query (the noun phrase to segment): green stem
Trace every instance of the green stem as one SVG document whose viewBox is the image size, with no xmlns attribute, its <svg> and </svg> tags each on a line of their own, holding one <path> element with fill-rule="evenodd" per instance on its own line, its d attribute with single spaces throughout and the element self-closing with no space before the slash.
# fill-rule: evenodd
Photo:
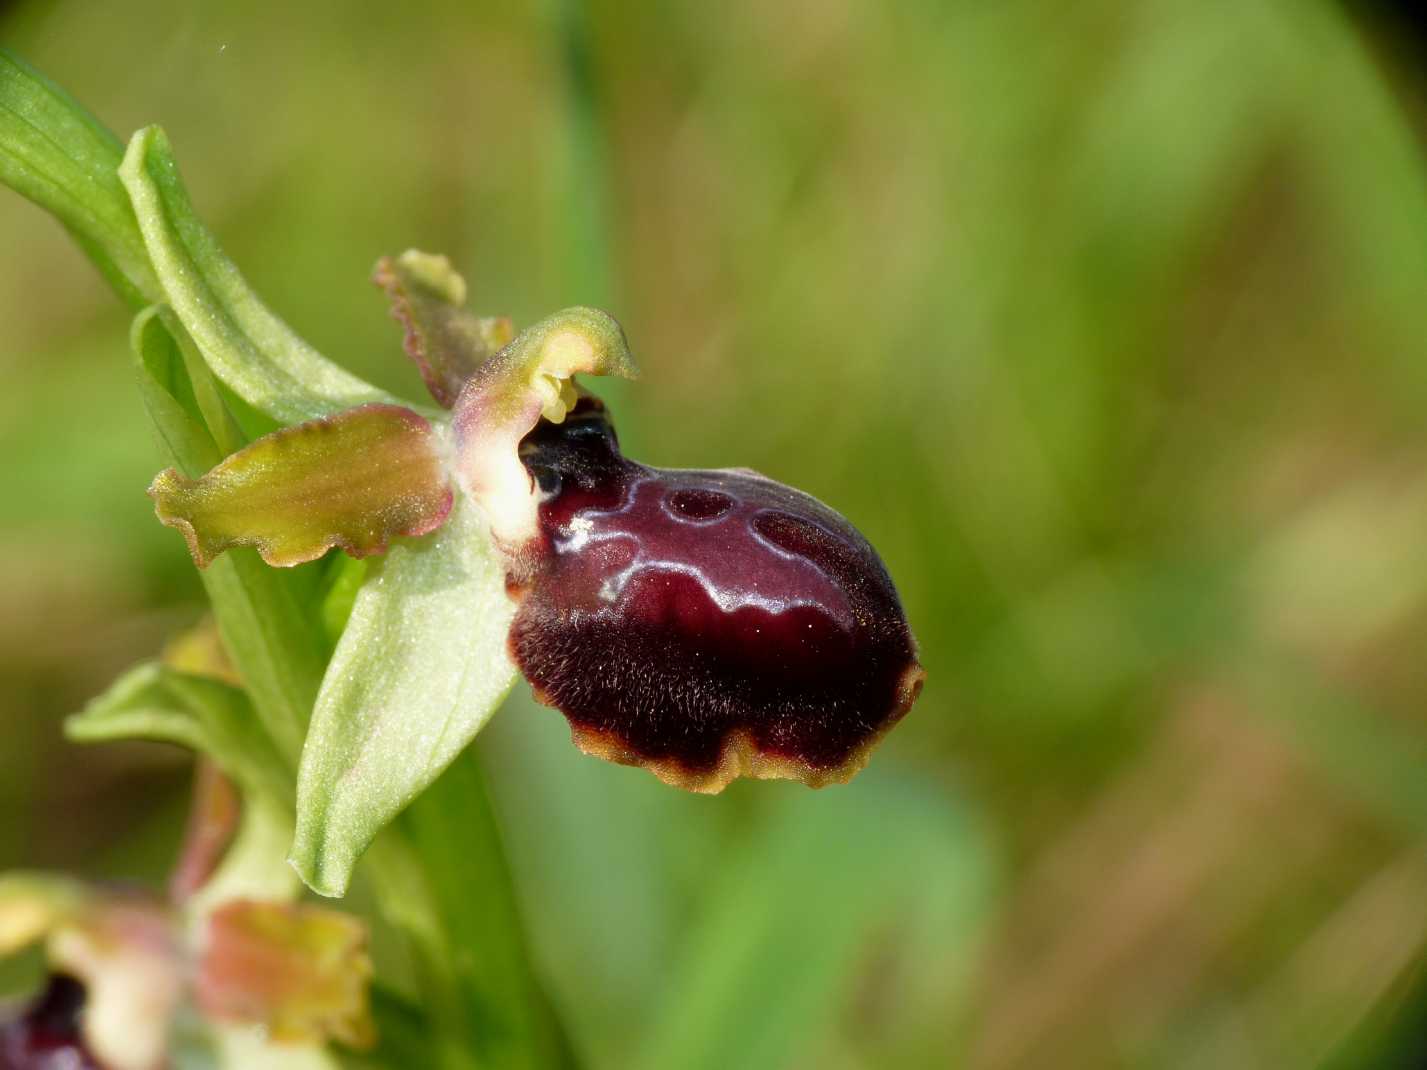
<svg viewBox="0 0 1427 1070">
<path fill-rule="evenodd" d="M 378 839 L 365 863 L 384 921 L 411 941 L 421 965 L 422 1001 L 440 1035 L 441 1064 L 456 1067 L 540 1067 L 560 1064 L 562 1054 L 546 1003 L 530 968 L 513 887 L 491 807 L 473 755 L 467 754 Z M 71 98 L 19 60 L 0 49 L 0 180 L 60 219 L 122 299 L 138 307 L 163 300 L 133 210 L 117 173 L 123 157 L 120 142 Z M 302 732 L 325 670 L 325 641 L 317 614 L 304 612 L 286 579 L 255 563 L 248 569 L 236 558 L 205 573 L 205 585 L 235 665 L 245 681 L 271 740 L 295 768 Z M 189 381 L 174 398 L 145 397 L 150 404 L 182 404 L 180 396 L 213 402 Z M 186 469 L 195 461 L 166 439 L 170 462 Z M 187 371 L 171 359 L 160 387 Z M 193 408 L 194 426 L 210 414 Z M 233 431 L 225 424 L 216 430 L 225 440 Z M 199 446 L 218 449 L 209 438 Z"/>
</svg>

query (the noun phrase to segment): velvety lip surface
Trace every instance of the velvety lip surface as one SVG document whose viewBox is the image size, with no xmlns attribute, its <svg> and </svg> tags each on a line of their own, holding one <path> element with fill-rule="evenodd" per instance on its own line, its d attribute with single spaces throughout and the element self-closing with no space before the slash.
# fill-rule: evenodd
<svg viewBox="0 0 1427 1070">
<path fill-rule="evenodd" d="M 816 785 L 846 779 L 864 763 L 867 751 L 913 702 L 923 676 L 896 590 L 876 553 L 847 521 L 813 498 L 748 470 L 658 470 L 623 459 L 601 405 L 585 399 L 562 425 L 543 423 L 522 443 L 522 459 L 542 490 L 539 543 L 512 630 L 513 655 L 541 699 L 565 712 L 580 746 L 605 758 L 649 767 L 666 781 L 701 790 L 718 790 L 737 775 L 794 777 Z"/>
</svg>

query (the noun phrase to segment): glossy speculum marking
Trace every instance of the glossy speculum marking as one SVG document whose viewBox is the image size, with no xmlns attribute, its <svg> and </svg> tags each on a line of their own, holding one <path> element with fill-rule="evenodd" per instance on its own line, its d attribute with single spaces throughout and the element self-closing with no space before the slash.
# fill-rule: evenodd
<svg viewBox="0 0 1427 1070">
<path fill-rule="evenodd" d="M 520 553 L 512 587 L 521 603 L 511 630 L 512 654 L 541 700 L 565 712 L 580 748 L 607 759 L 645 766 L 668 782 L 699 791 L 718 791 L 737 776 L 791 777 L 815 786 L 848 780 L 864 763 L 871 748 L 914 702 L 924 676 L 896 589 L 874 550 L 844 518 L 809 496 L 748 470 L 661 470 L 624 459 L 601 403 L 585 397 L 562 424 L 542 421 L 522 443 L 521 458 L 541 491 L 538 537 Z"/>
</svg>

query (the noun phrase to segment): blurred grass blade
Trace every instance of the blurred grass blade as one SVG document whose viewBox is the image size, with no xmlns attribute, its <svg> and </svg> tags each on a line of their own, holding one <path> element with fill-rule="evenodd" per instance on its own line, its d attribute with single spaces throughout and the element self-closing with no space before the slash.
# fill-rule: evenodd
<svg viewBox="0 0 1427 1070">
<path fill-rule="evenodd" d="M 376 833 L 441 773 L 484 725 L 514 682 L 515 671 L 505 651 L 506 636 L 514 608 L 505 591 L 504 569 L 481 528 L 475 509 L 461 498 L 439 533 L 399 544 L 371 567 L 324 678 L 299 772 L 297 832 L 291 859 L 306 882 L 322 895 L 343 895 L 353 866 Z"/>
<path fill-rule="evenodd" d="M 436 1040 L 430 1016 L 376 980 L 371 987 L 371 1007 L 378 1038 L 377 1046 L 369 1052 L 343 1051 L 341 1065 L 350 1070 L 388 1070 L 399 1067 L 435 1067 L 439 1065 L 432 1043 Z"/>
<path fill-rule="evenodd" d="M 503 847 L 485 780 L 474 751 L 463 752 L 396 824 L 426 868 L 425 890 L 437 927 L 426 936 L 438 942 L 426 960 L 443 974 L 432 987 L 445 995 L 444 1005 L 425 1009 L 440 1020 L 452 1046 L 479 1067 L 529 1067 L 570 1065 L 561 1030 L 532 974 L 511 876 L 503 860 Z M 451 953 L 462 948 L 474 949 L 471 954 Z"/>
<path fill-rule="evenodd" d="M 72 98 L 12 54 L 0 48 L 0 180 L 54 215 L 70 232 L 105 277 L 130 304 L 141 305 L 157 300 L 161 292 L 148 258 L 134 211 L 117 173 L 123 154 L 121 143 Z"/>
<path fill-rule="evenodd" d="M 78 742 L 104 742 L 121 739 L 144 738 L 178 744 L 211 757 L 247 795 L 290 804 L 291 788 L 279 756 L 263 732 L 246 696 L 239 690 L 212 679 L 175 672 L 154 663 L 143 663 L 123 675 L 105 692 L 65 722 L 66 737 Z"/>
<path fill-rule="evenodd" d="M 396 401 L 325 358 L 301 339 L 260 301 L 194 213 L 163 130 L 149 126 L 134 135 L 119 172 L 131 199 L 146 246 L 166 298 L 219 379 L 255 408 L 282 422 L 296 423 L 367 403 Z"/>
<path fill-rule="evenodd" d="M 291 770 L 295 767 L 325 659 L 321 636 L 306 622 L 304 611 L 292 588 L 295 576 L 266 567 L 250 549 L 231 550 L 201 573 L 226 649 L 250 692 L 259 716 Z M 215 465 L 222 455 L 200 416 L 194 389 L 177 344 L 154 309 L 137 316 L 131 337 L 141 395 L 169 460 L 181 470 L 195 477 Z"/>
<path fill-rule="evenodd" d="M 983 922 L 989 870 L 979 839 L 951 813 L 949 801 L 932 792 L 892 791 L 863 782 L 852 789 L 789 796 L 781 816 L 756 843 L 717 864 L 722 868 L 705 899 L 708 909 L 662 993 L 662 1012 L 650 1025 L 642 1054 L 633 1064 L 643 1070 L 738 1067 L 743 1070 L 817 1064 L 818 1045 L 836 1036 L 835 1025 L 861 957 L 877 949 L 880 959 L 909 918 L 925 913 L 928 905 L 957 904 L 949 914 L 954 928 L 934 941 L 904 941 L 908 954 L 935 955 L 937 969 L 963 972 L 971 958 L 971 940 Z M 942 1016 L 956 1017 L 959 1008 L 946 1005 Z"/>
</svg>

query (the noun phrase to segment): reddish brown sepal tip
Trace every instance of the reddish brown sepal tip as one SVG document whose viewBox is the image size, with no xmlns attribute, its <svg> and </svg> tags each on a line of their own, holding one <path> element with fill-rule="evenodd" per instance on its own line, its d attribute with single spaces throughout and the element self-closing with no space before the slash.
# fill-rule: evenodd
<svg viewBox="0 0 1427 1070">
<path fill-rule="evenodd" d="M 511 341 L 515 334 L 510 319 L 503 317 L 477 317 L 465 309 L 466 284 L 445 257 L 409 250 L 398 257 L 382 257 L 377 263 L 371 280 L 386 293 L 391 304 L 391 316 L 404 328 L 403 348 L 416 365 L 433 398 L 445 408 L 452 408 L 466 381 L 484 361 Z"/>
</svg>

